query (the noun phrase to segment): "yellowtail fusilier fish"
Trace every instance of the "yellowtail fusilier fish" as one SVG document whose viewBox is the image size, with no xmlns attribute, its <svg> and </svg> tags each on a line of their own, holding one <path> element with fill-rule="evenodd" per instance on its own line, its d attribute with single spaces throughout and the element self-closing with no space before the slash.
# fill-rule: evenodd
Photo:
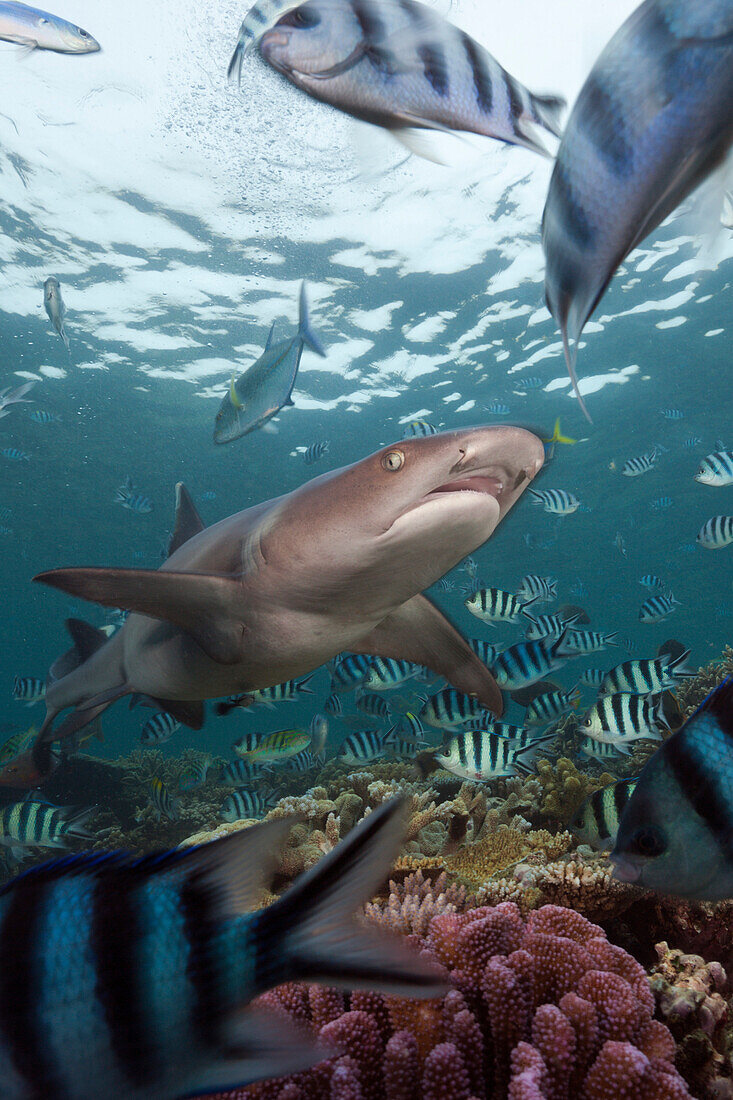
<svg viewBox="0 0 733 1100">
<path fill-rule="evenodd" d="M 595 704 L 586 713 L 579 724 L 581 731 L 597 741 L 612 744 L 620 751 L 628 751 L 627 746 L 632 741 L 646 738 L 661 739 L 659 723 L 664 723 L 663 701 L 657 696 L 644 696 L 628 693 L 618 693 L 609 695 L 601 695 Z"/>
<path fill-rule="evenodd" d="M 707 698 L 681 728 L 665 741 L 642 769 L 634 791 L 622 815 L 614 848 L 611 854 L 615 877 L 647 888 L 692 899 L 715 901 L 733 898 L 733 857 L 731 850 L 733 820 L 733 677 L 729 676 Z"/>
<path fill-rule="evenodd" d="M 577 836 L 580 841 L 600 851 L 611 847 L 615 842 L 622 814 L 637 784 L 637 777 L 632 777 L 610 784 L 595 791 L 583 803 L 567 827 Z"/>
<path fill-rule="evenodd" d="M 253 1080 L 295 1073 L 323 1059 L 323 1050 L 281 1018 L 249 1004 L 259 993 L 287 981 L 305 980 L 419 998 L 441 997 L 447 989 L 436 968 L 384 931 L 371 930 L 353 918 L 387 878 L 404 838 L 406 812 L 398 799 L 378 807 L 268 908 L 257 910 L 295 820 L 288 818 L 255 825 L 209 844 L 139 858 L 125 853 L 90 853 L 63 865 L 56 862 L 10 882 L 0 899 L 0 958 L 4 975 L 27 975 L 28 1011 L 18 1015 L 18 981 L 0 983 L 0 1041 L 5 1067 L 2 1092 L 10 1099 L 45 1096 L 70 1100 L 167 1100 L 239 1089 Z M 38 1035 L 37 1044 L 23 1036 Z"/>
<path fill-rule="evenodd" d="M 44 308 L 55 330 L 61 338 L 68 352 L 70 351 L 68 338 L 65 331 L 64 322 L 66 308 L 61 293 L 59 280 L 54 277 L 48 277 L 44 284 Z"/>
<path fill-rule="evenodd" d="M 542 239 L 546 260 L 545 291 L 548 308 L 561 329 L 568 371 L 583 412 L 588 415 L 578 389 L 575 368 L 579 337 L 621 262 L 725 159 L 733 139 L 733 29 L 730 1 L 646 0 L 627 19 L 598 58 L 575 103 L 558 152 L 543 217 Z"/>
<path fill-rule="evenodd" d="M 291 397 L 305 344 L 323 358 L 326 353 L 310 324 L 305 282 L 300 289 L 300 313 L 298 330 L 291 339 L 272 343 L 272 329 L 264 352 L 254 364 L 238 378 L 233 373 L 228 391 L 215 418 L 214 443 L 221 444 L 230 442 L 261 427 L 285 406 L 293 404 Z"/>
<path fill-rule="evenodd" d="M 541 745 L 554 739 L 554 735 L 543 737 L 511 739 L 493 734 L 487 731 L 475 731 L 465 730 L 453 737 L 445 748 L 435 754 L 436 763 L 459 777 L 476 781 L 485 781 L 502 776 L 527 774 Z"/>
<path fill-rule="evenodd" d="M 722 487 L 733 485 L 733 451 L 722 451 L 712 453 L 702 460 L 699 468 L 695 475 L 695 480 L 702 484 L 717 487 Z"/>
<path fill-rule="evenodd" d="M 720 549 L 733 544 L 733 515 L 718 515 L 708 520 L 701 528 L 696 538 L 697 544 L 708 549 Z"/>
<path fill-rule="evenodd" d="M 502 623 L 516 623 L 527 607 L 534 603 L 538 596 L 525 600 L 510 592 L 496 588 L 481 588 L 469 597 L 464 604 L 467 610 L 483 621 L 491 624 Z"/>
<path fill-rule="evenodd" d="M 547 151 L 537 133 L 537 126 L 555 136 L 561 135 L 559 117 L 565 103 L 560 97 L 534 95 L 518 82 L 481 45 L 429 7 L 411 0 L 309 0 L 281 17 L 259 40 L 260 55 L 300 90 L 355 117 L 383 127 L 417 153 L 436 159 L 419 131 L 463 131 L 494 138 L 547 155 Z M 229 67 L 230 76 L 240 70 L 243 45 L 240 39 Z"/>
<path fill-rule="evenodd" d="M 31 50 L 38 49 L 67 54 L 81 54 L 100 51 L 101 47 L 97 40 L 81 27 L 46 11 L 27 6 L 23 3 L 3 1 L 0 5 L 0 39 L 23 46 Z"/>
</svg>

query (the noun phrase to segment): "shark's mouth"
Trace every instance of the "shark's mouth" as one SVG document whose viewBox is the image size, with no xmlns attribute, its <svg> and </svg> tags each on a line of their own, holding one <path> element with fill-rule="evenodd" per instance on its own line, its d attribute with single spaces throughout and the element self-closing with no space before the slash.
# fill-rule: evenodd
<svg viewBox="0 0 733 1100">
<path fill-rule="evenodd" d="M 429 495 L 440 493 L 463 492 L 473 492 L 492 496 L 498 500 L 503 493 L 506 485 L 506 480 L 503 476 L 475 475 L 448 482 L 432 490 Z"/>
</svg>

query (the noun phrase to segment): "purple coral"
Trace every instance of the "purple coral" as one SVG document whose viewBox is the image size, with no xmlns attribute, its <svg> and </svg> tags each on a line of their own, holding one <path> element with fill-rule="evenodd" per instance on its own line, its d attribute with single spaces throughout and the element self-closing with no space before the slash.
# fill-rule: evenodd
<svg viewBox="0 0 733 1100">
<path fill-rule="evenodd" d="M 653 1019 L 654 1002 L 644 969 L 627 952 L 610 944 L 602 930 L 574 911 L 551 905 L 535 911 L 524 921 L 513 902 L 457 914 L 448 912 L 432 918 L 425 936 L 411 938 L 448 970 L 453 988 L 441 1001 L 411 1002 L 374 994 L 352 994 L 348 1010 L 333 1018 L 341 1003 L 337 994 L 318 994 L 289 984 L 264 996 L 297 1021 L 309 1018 L 312 1036 L 342 1053 L 293 1078 L 259 1083 L 236 1093 L 236 1100 L 482 1100 L 688 1100 L 692 1094 L 672 1064 L 676 1047 L 668 1028 Z"/>
</svg>

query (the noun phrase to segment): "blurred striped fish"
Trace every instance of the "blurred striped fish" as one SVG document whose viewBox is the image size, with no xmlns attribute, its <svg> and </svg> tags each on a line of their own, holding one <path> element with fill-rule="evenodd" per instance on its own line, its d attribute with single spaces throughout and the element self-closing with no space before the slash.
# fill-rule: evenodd
<svg viewBox="0 0 733 1100">
<path fill-rule="evenodd" d="M 142 728 L 140 738 L 141 743 L 145 745 L 160 744 L 167 742 L 176 731 L 181 728 L 181 724 L 172 714 L 165 712 L 158 712 L 146 721 Z"/>
<path fill-rule="evenodd" d="M 708 520 L 700 530 L 696 538 L 697 544 L 708 549 L 718 549 L 723 548 L 733 543 L 733 515 L 718 515 Z"/>
<path fill-rule="evenodd" d="M 623 467 L 621 472 L 623 476 L 630 477 L 638 477 L 648 472 L 653 469 L 656 463 L 658 454 L 656 449 L 639 456 L 627 460 Z"/>
<path fill-rule="evenodd" d="M 603 787 L 593 792 L 583 803 L 567 827 L 583 842 L 599 850 L 611 847 L 615 842 L 621 816 L 637 783 L 637 777 L 631 777 Z"/>
<path fill-rule="evenodd" d="M 694 479 L 702 484 L 717 487 L 725 487 L 733 484 L 733 451 L 719 451 L 708 455 L 703 459 Z"/>
<path fill-rule="evenodd" d="M 528 491 L 534 503 L 542 504 L 544 512 L 561 516 L 569 515 L 575 512 L 580 505 L 579 499 L 572 494 L 564 490 L 551 489 L 547 490 L 534 490 L 530 488 Z"/>
<path fill-rule="evenodd" d="M 656 595 L 649 598 L 641 607 L 639 611 L 639 621 L 643 623 L 655 623 L 661 621 L 670 615 L 680 603 L 671 595 Z"/>
<path fill-rule="evenodd" d="M 149 793 L 150 802 L 157 820 L 165 819 L 171 821 L 177 821 L 180 816 L 180 801 L 173 797 L 159 777 L 154 777 L 150 784 Z"/>
<path fill-rule="evenodd" d="M 687 649 L 676 657 L 662 656 L 652 659 L 638 659 L 624 662 L 610 670 L 604 678 L 600 690 L 604 694 L 611 694 L 629 692 L 639 694 L 657 693 L 674 688 L 680 679 L 696 675 L 683 666 L 691 651 Z"/>
<path fill-rule="evenodd" d="M 380 657 L 370 657 L 369 662 L 369 667 L 364 686 L 373 691 L 381 691 L 388 690 L 418 675 L 421 671 L 421 666 L 409 661 L 400 659 Z"/>
<path fill-rule="evenodd" d="M 309 466 L 313 464 L 329 452 L 330 445 L 328 441 L 319 441 L 308 446 L 304 454 L 305 465 Z"/>
<path fill-rule="evenodd" d="M 440 751 L 435 754 L 436 763 L 461 778 L 479 781 L 485 781 L 503 776 L 526 774 L 531 771 L 531 764 L 542 744 L 554 739 L 554 735 L 529 739 L 524 742 L 499 736 L 486 731 L 461 731 Z"/>
<path fill-rule="evenodd" d="M 237 789 L 225 798 L 220 811 L 220 816 L 224 821 L 232 822 L 244 819 L 252 819 L 262 817 L 273 804 L 277 797 L 272 792 L 254 791 L 246 789 Z"/>
<path fill-rule="evenodd" d="M 12 688 L 13 699 L 24 703 L 28 706 L 32 706 L 45 698 L 46 688 L 45 681 L 38 678 L 24 677 L 15 676 L 13 682 L 13 690 Z"/>
<path fill-rule="evenodd" d="M 573 107 L 556 159 L 542 221 L 542 240 L 546 261 L 545 288 L 547 306 L 561 329 L 567 367 L 582 410 L 588 415 L 578 389 L 575 367 L 580 335 L 621 262 L 725 159 L 733 139 L 733 18 L 730 1 L 645 0 L 627 19 L 598 58 Z"/>
<path fill-rule="evenodd" d="M 34 800 L 29 797 L 22 801 L 6 805 L 0 813 L 0 843 L 16 851 L 31 847 L 64 848 L 70 839 L 93 840 L 95 835 L 86 829 L 87 821 L 96 812 L 95 808 L 76 811 L 68 807 L 56 807 L 46 802 Z"/>
</svg>

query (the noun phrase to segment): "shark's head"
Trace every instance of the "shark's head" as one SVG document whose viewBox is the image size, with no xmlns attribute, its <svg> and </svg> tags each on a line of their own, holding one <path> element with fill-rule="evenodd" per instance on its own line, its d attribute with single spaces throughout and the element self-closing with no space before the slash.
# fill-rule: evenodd
<svg viewBox="0 0 733 1100">
<path fill-rule="evenodd" d="M 544 451 L 541 440 L 528 431 L 517 427 L 499 426 L 448 432 L 397 442 L 356 463 L 314 479 L 287 498 L 287 508 L 275 510 L 258 538 L 267 565 L 281 559 L 292 571 L 301 561 L 306 571 L 315 570 L 312 586 L 304 576 L 303 588 L 330 598 L 342 589 L 356 590 L 375 606 L 394 607 L 437 581 L 442 575 L 487 540 L 543 465 Z"/>
</svg>

